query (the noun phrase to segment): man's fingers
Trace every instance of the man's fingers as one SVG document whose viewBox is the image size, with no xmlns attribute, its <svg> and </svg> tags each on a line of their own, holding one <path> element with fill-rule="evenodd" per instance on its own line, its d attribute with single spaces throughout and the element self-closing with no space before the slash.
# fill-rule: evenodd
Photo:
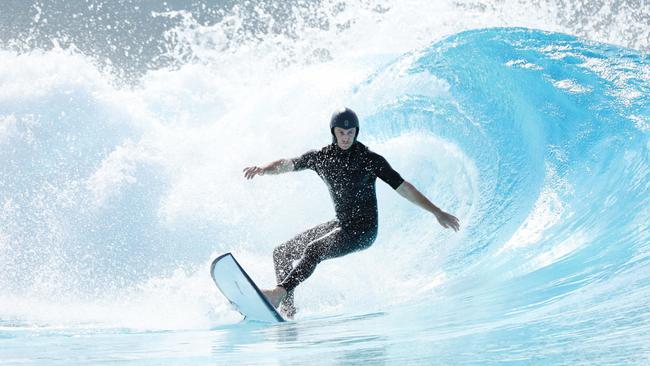
<svg viewBox="0 0 650 366">
<path fill-rule="evenodd" d="M 242 171 L 244 171 L 244 175 L 246 179 L 252 179 L 255 175 L 259 173 L 259 168 L 257 167 L 247 167 Z"/>
<path fill-rule="evenodd" d="M 460 227 L 459 220 L 454 216 L 449 214 L 448 216 L 441 220 L 440 221 L 441 226 L 445 228 L 450 228 L 457 232 L 457 230 L 458 232 Z"/>
<path fill-rule="evenodd" d="M 457 232 L 458 231 L 460 226 L 459 223 L 459 219 L 456 217 L 452 215 L 450 215 L 450 224 L 453 229 Z"/>
</svg>

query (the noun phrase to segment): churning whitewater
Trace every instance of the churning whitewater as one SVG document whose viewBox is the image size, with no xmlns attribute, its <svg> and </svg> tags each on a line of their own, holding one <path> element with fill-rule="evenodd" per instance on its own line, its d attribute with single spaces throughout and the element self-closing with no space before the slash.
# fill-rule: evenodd
<svg viewBox="0 0 650 366">
<path fill-rule="evenodd" d="M 650 361 L 650 65 L 646 5 L 632 9 L 627 3 L 579 5 L 550 2 L 389 2 L 290 2 L 287 7 L 258 4 L 147 4 L 55 1 L 50 4 L 2 5 L 0 51 L 0 277 L 0 357 L 8 364 L 84 365 L 101 363 L 176 364 L 493 364 L 645 364 Z M 442 230 L 433 216 L 406 201 L 380 180 L 377 184 L 380 233 L 370 249 L 324 263 L 296 290 L 297 321 L 279 325 L 244 323 L 210 279 L 209 265 L 217 255 L 231 251 L 261 287 L 275 286 L 272 249 L 303 230 L 333 218 L 334 211 L 326 188 L 315 174 L 296 172 L 245 181 L 243 167 L 296 156 L 330 143 L 329 116 L 339 106 L 353 107 L 361 119 L 359 140 L 383 156 L 434 203 L 461 219 L 461 231 Z"/>
</svg>

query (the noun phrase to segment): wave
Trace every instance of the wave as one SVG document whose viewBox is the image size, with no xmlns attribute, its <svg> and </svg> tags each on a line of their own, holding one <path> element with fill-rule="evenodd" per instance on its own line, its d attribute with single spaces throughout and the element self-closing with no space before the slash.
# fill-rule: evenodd
<svg viewBox="0 0 650 366">
<path fill-rule="evenodd" d="M 327 117 L 337 105 L 350 105 L 362 115 L 362 141 L 388 158 L 392 165 L 441 207 L 460 217 L 463 229 L 458 235 L 441 229 L 430 215 L 408 204 L 379 182 L 380 239 L 367 251 L 324 264 L 297 295 L 304 315 L 378 311 L 392 306 L 397 312 L 432 302 L 448 301 L 449 310 L 474 296 L 484 318 L 495 320 L 502 310 L 522 314 L 526 308 L 556 314 L 578 304 L 599 323 L 614 310 L 602 311 L 603 302 L 628 314 L 642 314 L 648 286 L 648 154 L 650 63 L 646 53 L 557 33 L 523 28 L 489 28 L 456 33 L 426 46 L 424 27 L 412 38 L 397 34 L 389 45 L 367 42 L 349 54 L 367 29 L 360 20 L 347 31 L 316 34 L 325 41 L 314 48 L 296 40 L 265 38 L 257 50 L 242 46 L 233 52 L 215 51 L 186 33 L 194 46 L 177 67 L 148 69 L 135 86 L 125 86 L 77 49 L 65 47 L 25 52 L 0 50 L 0 155 L 2 178 L 0 193 L 0 285 L 2 295 L 0 318 L 18 323 L 148 327 L 205 327 L 237 319 L 209 282 L 208 265 L 215 254 L 234 250 L 242 263 L 264 287 L 273 283 L 271 248 L 304 229 L 331 218 L 333 214 L 326 190 L 315 175 L 293 174 L 243 182 L 240 170 L 248 164 L 297 155 L 328 141 Z M 266 58 L 249 61 L 274 44 L 289 44 L 303 62 L 281 63 L 276 50 Z M 198 28 L 192 25 L 175 29 L 177 35 Z M 171 315 L 178 306 L 189 310 L 183 315 Z M 450 26 L 431 33 L 441 35 L 455 27 Z M 405 49 L 415 49 L 388 63 Z M 88 308 L 88 316 L 74 315 Z"/>
</svg>

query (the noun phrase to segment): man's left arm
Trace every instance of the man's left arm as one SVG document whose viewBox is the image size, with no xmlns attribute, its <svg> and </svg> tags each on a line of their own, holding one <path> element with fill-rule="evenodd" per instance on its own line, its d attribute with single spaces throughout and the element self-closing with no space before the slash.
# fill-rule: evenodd
<svg viewBox="0 0 650 366">
<path fill-rule="evenodd" d="M 457 232 L 459 229 L 459 220 L 454 216 L 445 212 L 436 206 L 428 199 L 414 186 L 405 180 L 397 187 L 396 191 L 411 202 L 428 211 L 435 215 L 440 225 L 446 228 L 451 228 Z"/>
</svg>

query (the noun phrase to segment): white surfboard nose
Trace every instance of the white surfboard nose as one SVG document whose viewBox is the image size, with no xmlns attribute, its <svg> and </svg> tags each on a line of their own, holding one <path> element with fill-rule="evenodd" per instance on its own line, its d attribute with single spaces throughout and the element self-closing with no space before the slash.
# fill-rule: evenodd
<svg viewBox="0 0 650 366">
<path fill-rule="evenodd" d="M 239 264 L 230 252 L 220 256 L 214 260 L 211 266 L 211 275 L 216 285 L 223 294 L 244 317 L 248 320 L 266 322 L 283 322 L 285 320 L 269 302 L 252 280 Z"/>
</svg>

